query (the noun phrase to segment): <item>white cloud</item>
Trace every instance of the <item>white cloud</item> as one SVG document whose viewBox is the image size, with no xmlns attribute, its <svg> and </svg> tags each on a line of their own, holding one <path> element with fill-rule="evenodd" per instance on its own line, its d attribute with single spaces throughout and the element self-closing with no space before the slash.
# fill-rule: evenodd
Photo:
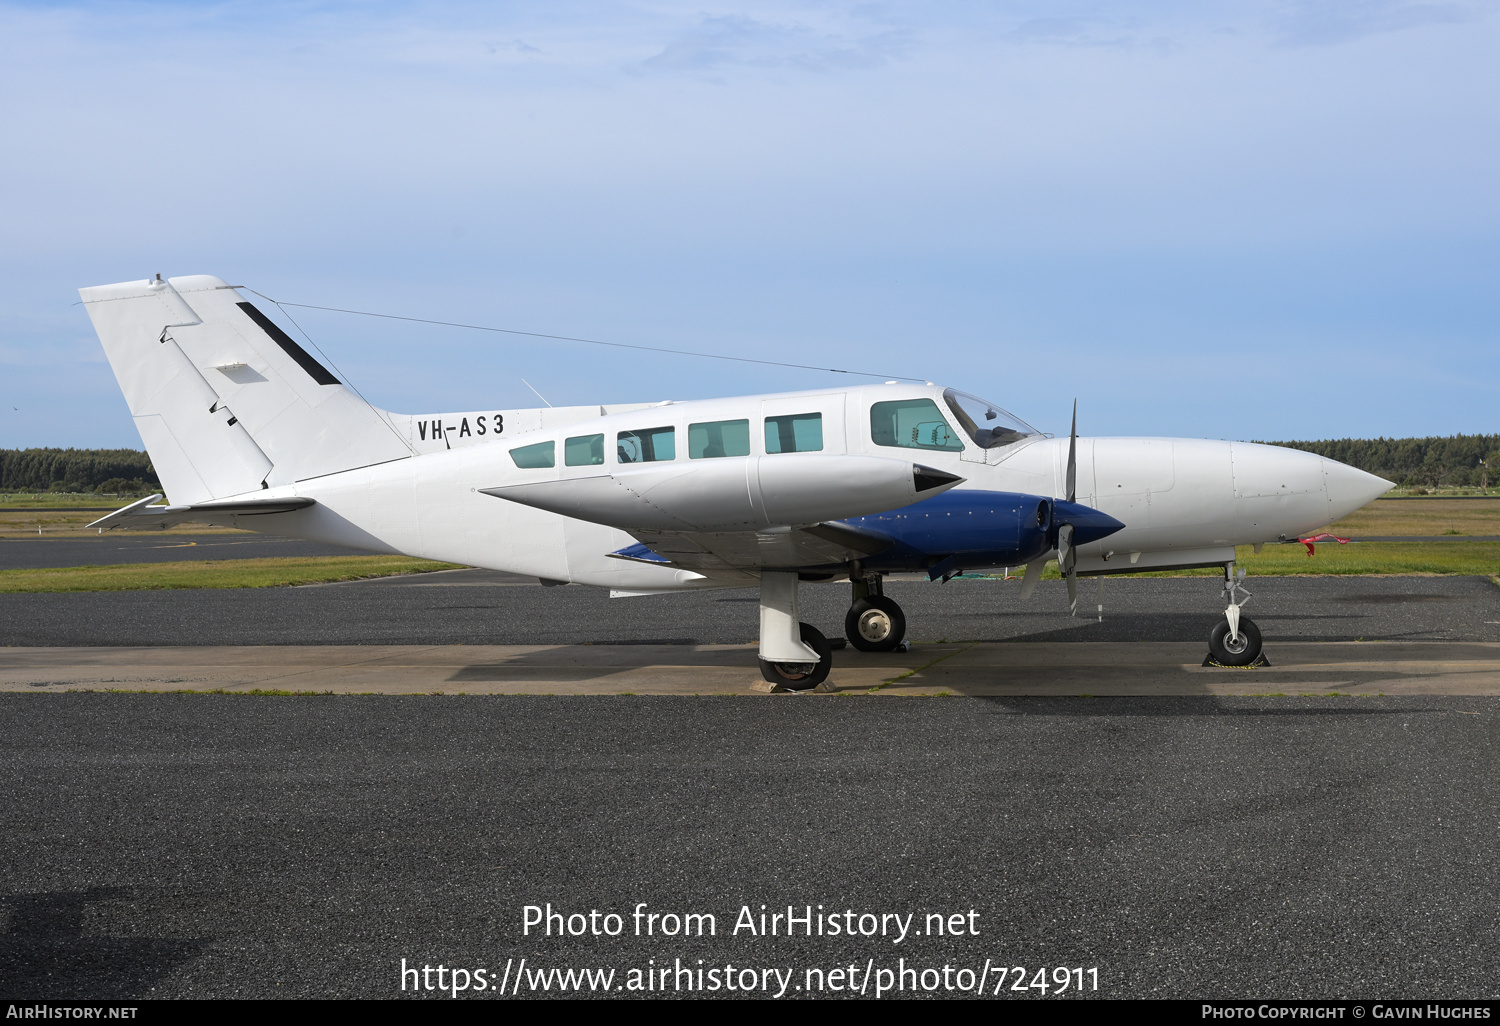
<svg viewBox="0 0 1500 1026">
<path fill-rule="evenodd" d="M 723 15 L 702 15 L 698 24 L 678 36 L 642 64 L 650 70 L 701 71 L 730 66 L 789 68 L 810 71 L 856 70 L 876 68 L 910 54 L 916 45 L 913 32 L 903 28 L 857 29 L 843 33 L 828 32 L 803 24 L 768 22 L 737 14 Z"/>
<path fill-rule="evenodd" d="M 1294 0 L 1271 22 L 1280 42 L 1290 45 L 1331 45 L 1356 41 L 1372 35 L 1399 32 L 1435 25 L 1447 25 L 1477 20 L 1496 11 L 1493 2 L 1427 2 L 1420 0 L 1345 0 L 1334 4 L 1321 0 Z"/>
</svg>

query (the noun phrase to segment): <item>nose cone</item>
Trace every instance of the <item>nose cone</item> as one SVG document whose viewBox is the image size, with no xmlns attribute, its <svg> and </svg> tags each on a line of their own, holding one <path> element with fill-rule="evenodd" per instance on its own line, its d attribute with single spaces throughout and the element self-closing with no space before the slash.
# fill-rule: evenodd
<svg viewBox="0 0 1500 1026">
<path fill-rule="evenodd" d="M 1393 487 L 1393 483 L 1377 476 L 1335 461 L 1324 459 L 1322 464 L 1332 518 L 1336 520 L 1364 506 Z"/>
<path fill-rule="evenodd" d="M 1114 518 L 1096 509 L 1077 503 L 1072 503 L 1058 499 L 1054 502 L 1053 515 L 1053 522 L 1060 525 L 1066 523 L 1074 526 L 1074 544 L 1081 545 L 1100 540 L 1123 529 L 1126 525 Z"/>
</svg>

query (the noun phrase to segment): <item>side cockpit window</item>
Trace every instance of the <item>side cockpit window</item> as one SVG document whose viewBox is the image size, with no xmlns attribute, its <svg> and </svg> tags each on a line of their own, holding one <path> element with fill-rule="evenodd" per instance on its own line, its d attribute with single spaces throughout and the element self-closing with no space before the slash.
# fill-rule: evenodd
<svg viewBox="0 0 1500 1026">
<path fill-rule="evenodd" d="M 879 402 L 871 406 L 871 436 L 876 445 L 945 451 L 961 451 L 964 447 L 962 440 L 944 418 L 937 405 L 928 398 Z"/>
</svg>

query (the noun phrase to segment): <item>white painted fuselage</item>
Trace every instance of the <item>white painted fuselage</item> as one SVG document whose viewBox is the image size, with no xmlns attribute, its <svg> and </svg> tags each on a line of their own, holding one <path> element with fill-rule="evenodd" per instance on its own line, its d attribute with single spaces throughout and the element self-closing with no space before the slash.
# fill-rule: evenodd
<svg viewBox="0 0 1500 1026">
<path fill-rule="evenodd" d="M 1069 439 L 1044 437 L 989 403 L 932 385 L 900 383 L 695 401 L 407 416 L 388 413 L 365 402 L 234 287 L 210 275 L 93 286 L 79 290 L 171 503 L 105 519 L 109 527 L 172 516 L 629 592 L 753 585 L 761 568 L 789 570 L 859 561 L 860 532 L 839 522 L 904 507 L 951 489 L 1065 498 Z M 1388 481 L 1299 450 L 1237 442 L 1159 438 L 1081 438 L 1077 444 L 1076 499 L 1125 525 L 1078 550 L 1078 571 L 1088 574 L 1232 562 L 1235 547 L 1289 539 L 1346 515 L 1385 491 Z M 671 566 L 628 551 L 645 537 L 679 545 Z M 923 553 L 942 558 L 942 529 Z"/>
<path fill-rule="evenodd" d="M 698 573 L 609 558 L 635 541 L 626 531 L 493 497 L 482 490 L 555 481 L 598 481 L 644 469 L 616 462 L 616 437 L 670 426 L 681 441 L 695 423 L 749 420 L 751 451 L 749 456 L 692 459 L 680 440 L 674 457 L 643 466 L 670 472 L 689 487 L 696 476 L 742 480 L 750 507 L 779 466 L 809 454 L 767 453 L 762 425 L 767 415 L 822 413 L 822 456 L 846 455 L 911 461 L 964 478 L 957 488 L 1062 496 L 1068 439 L 1030 436 L 1005 447 L 982 450 L 965 438 L 961 452 L 876 445 L 870 429 L 870 404 L 893 399 L 930 398 L 942 407 L 941 387 L 892 384 L 823 391 L 665 403 L 520 433 L 452 436 L 481 414 L 450 414 L 429 419 L 446 439 L 420 455 L 280 486 L 254 497 L 306 496 L 317 505 L 273 518 L 276 533 L 626 591 L 751 585 L 753 579 L 718 580 Z M 1250 443 L 1198 439 L 1079 438 L 1076 501 L 1111 515 L 1127 526 L 1109 538 L 1080 548 L 1079 572 L 1119 572 L 1233 560 L 1233 547 L 1289 539 L 1337 520 L 1384 492 L 1390 484 L 1353 468 L 1302 451 Z M 563 466 L 566 439 L 596 434 L 607 438 L 605 464 Z M 518 468 L 510 451 L 550 441 L 556 446 L 553 468 Z M 812 510 L 803 522 L 879 511 L 878 500 L 876 505 Z M 759 527 L 771 528 L 787 519 L 771 511 Z M 261 527 L 249 518 L 238 518 L 242 526 Z"/>
</svg>

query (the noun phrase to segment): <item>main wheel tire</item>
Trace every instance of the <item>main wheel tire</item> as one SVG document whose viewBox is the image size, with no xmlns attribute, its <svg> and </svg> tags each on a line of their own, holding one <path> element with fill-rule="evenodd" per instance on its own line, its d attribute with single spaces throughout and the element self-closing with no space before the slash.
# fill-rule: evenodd
<svg viewBox="0 0 1500 1026">
<path fill-rule="evenodd" d="M 823 634 L 814 627 L 804 622 L 800 624 L 801 641 L 816 652 L 820 659 L 815 663 L 800 663 L 774 662 L 763 659 L 759 660 L 763 679 L 791 691 L 804 691 L 814 689 L 827 678 L 832 666 L 832 648 Z"/>
<path fill-rule="evenodd" d="M 870 596 L 853 604 L 846 615 L 845 624 L 845 634 L 851 645 L 860 651 L 871 652 L 893 651 L 903 641 L 906 629 L 904 613 L 896 602 L 883 596 Z"/>
<path fill-rule="evenodd" d="M 1228 620 L 1221 620 L 1212 631 L 1210 638 L 1210 657 L 1219 664 L 1229 666 L 1246 666 L 1252 664 L 1260 657 L 1262 650 L 1262 638 L 1259 630 L 1252 620 L 1241 616 L 1239 623 L 1238 638 L 1231 640 Z"/>
</svg>

